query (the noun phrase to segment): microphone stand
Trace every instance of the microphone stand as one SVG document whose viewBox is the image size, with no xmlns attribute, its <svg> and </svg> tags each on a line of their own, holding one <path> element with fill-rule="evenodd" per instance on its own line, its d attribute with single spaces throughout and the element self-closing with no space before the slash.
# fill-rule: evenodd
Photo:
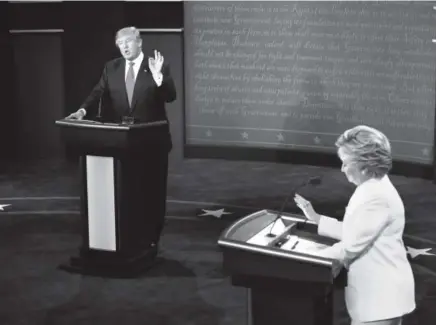
<svg viewBox="0 0 436 325">
<path fill-rule="evenodd" d="M 312 177 L 307 180 L 306 180 L 301 184 L 297 186 L 291 194 L 293 194 L 287 196 L 278 213 L 272 224 L 272 225 L 266 237 L 272 238 L 276 237 L 276 235 L 271 233 L 274 227 L 276 222 L 280 219 L 281 219 L 282 214 L 290 197 L 295 195 L 296 192 L 301 188 L 309 184 L 313 185 L 317 185 L 320 184 L 320 177 L 316 176 L 317 177 Z"/>
<path fill-rule="evenodd" d="M 95 119 L 96 121 L 101 122 L 102 118 L 101 116 L 102 104 L 102 96 L 104 95 L 100 96 L 98 107 L 97 115 Z"/>
</svg>

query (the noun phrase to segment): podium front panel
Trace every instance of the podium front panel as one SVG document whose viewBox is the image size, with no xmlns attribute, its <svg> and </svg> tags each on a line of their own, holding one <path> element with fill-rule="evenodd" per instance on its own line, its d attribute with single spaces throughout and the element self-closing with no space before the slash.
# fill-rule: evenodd
<svg viewBox="0 0 436 325">
<path fill-rule="evenodd" d="M 88 210 L 88 232 L 89 248 L 93 249 L 109 251 L 116 251 L 117 247 L 116 242 L 116 222 L 115 199 L 114 158 L 110 157 L 90 156 L 86 156 L 86 170 L 87 176 L 86 178 Z"/>
</svg>

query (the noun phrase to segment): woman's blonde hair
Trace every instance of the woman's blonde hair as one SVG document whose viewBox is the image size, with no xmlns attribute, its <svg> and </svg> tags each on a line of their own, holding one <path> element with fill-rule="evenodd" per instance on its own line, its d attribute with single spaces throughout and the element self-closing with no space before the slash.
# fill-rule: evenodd
<svg viewBox="0 0 436 325">
<path fill-rule="evenodd" d="M 388 174 L 392 167 L 391 145 L 387 137 L 380 131 L 374 128 L 364 125 L 360 125 L 345 131 L 337 140 L 335 144 L 337 148 L 342 148 L 347 155 L 349 155 L 353 162 L 356 163 L 360 171 L 364 172 L 366 176 L 374 178 L 381 178 L 385 175 Z"/>
</svg>

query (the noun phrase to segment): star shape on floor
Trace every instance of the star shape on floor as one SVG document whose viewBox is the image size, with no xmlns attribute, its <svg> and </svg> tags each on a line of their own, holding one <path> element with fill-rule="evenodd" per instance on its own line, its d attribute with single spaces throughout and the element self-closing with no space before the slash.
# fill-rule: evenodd
<svg viewBox="0 0 436 325">
<path fill-rule="evenodd" d="M 432 256 L 436 256 L 436 254 L 430 253 L 428 252 L 433 248 L 430 248 L 418 249 L 407 246 L 407 255 L 408 253 L 411 257 L 413 259 L 418 256 L 421 255 Z"/>
<path fill-rule="evenodd" d="M 316 144 L 320 144 L 321 140 L 317 135 L 314 139 L 314 141 Z"/>
<path fill-rule="evenodd" d="M 231 212 L 227 212 L 223 211 L 226 210 L 223 208 L 221 209 L 215 210 L 211 210 L 203 209 L 201 210 L 205 213 L 198 215 L 201 216 L 214 216 L 216 218 L 220 218 L 225 214 L 231 214 Z"/>
<path fill-rule="evenodd" d="M 241 133 L 242 138 L 244 139 L 248 139 L 248 133 L 246 132 L 242 132 L 244 133 Z"/>
<path fill-rule="evenodd" d="M 284 141 L 284 137 L 282 133 L 278 133 L 280 134 L 277 134 L 277 137 L 278 141 Z"/>
<path fill-rule="evenodd" d="M 0 204 L 0 210 L 3 211 L 4 211 L 4 207 L 9 206 L 11 205 L 9 204 Z"/>
</svg>

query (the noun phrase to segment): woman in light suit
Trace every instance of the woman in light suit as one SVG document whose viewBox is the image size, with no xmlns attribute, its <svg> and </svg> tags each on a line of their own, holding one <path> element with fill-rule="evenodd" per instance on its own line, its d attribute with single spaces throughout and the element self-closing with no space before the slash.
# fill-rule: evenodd
<svg viewBox="0 0 436 325">
<path fill-rule="evenodd" d="M 352 325 L 366 324 L 377 325 L 401 325 L 403 315 L 410 313 L 415 309 L 415 288 L 413 274 L 402 239 L 405 222 L 405 213 L 403 203 L 397 191 L 387 175 L 392 166 L 391 150 L 389 141 L 385 135 L 376 129 L 365 126 L 357 126 L 344 132 L 337 140 L 338 155 L 342 162 L 341 170 L 350 182 L 358 186 L 350 199 L 342 222 L 316 213 L 309 201 L 297 194 L 294 199 L 307 218 L 318 224 L 318 234 L 340 240 L 336 244 L 316 253 L 323 256 L 338 260 L 348 271 L 348 281 L 345 291 L 345 300 L 348 312 L 352 320 Z"/>
</svg>

